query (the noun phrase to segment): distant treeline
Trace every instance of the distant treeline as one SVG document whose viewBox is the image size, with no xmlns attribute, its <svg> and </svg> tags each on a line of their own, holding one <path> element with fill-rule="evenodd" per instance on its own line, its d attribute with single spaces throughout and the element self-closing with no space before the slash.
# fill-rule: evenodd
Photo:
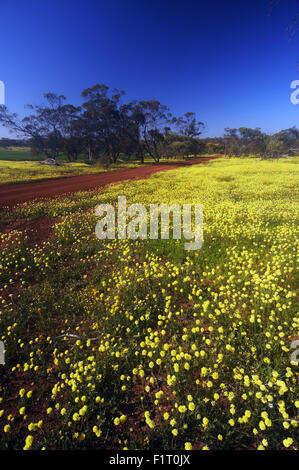
<svg viewBox="0 0 299 470">
<path fill-rule="evenodd" d="M 156 163 L 163 157 L 171 158 L 200 153 L 203 148 L 202 142 L 199 138 L 205 125 L 196 119 L 195 112 L 186 112 L 182 117 L 174 117 L 166 106 L 155 100 L 142 101 L 126 103 L 121 102 L 125 92 L 114 89 L 110 90 L 106 85 L 100 84 L 84 90 L 82 94 L 83 102 L 82 106 L 67 105 L 65 96 L 52 93 L 44 94 L 45 104 L 37 106 L 29 105 L 30 114 L 24 118 L 20 120 L 16 114 L 11 114 L 5 106 L 0 106 L 0 123 L 24 141 L 30 146 L 34 154 L 42 154 L 55 159 L 62 155 L 66 156 L 69 161 L 76 161 L 79 155 L 84 154 L 89 161 L 100 159 L 104 162 L 115 163 L 121 155 L 135 156 L 143 163 L 145 156 L 151 156 Z"/>
<path fill-rule="evenodd" d="M 27 140 L 16 139 L 4 138 L 0 138 L 0 148 L 4 148 L 17 147 L 22 148 L 26 147 L 30 148 L 29 141 Z"/>
<path fill-rule="evenodd" d="M 263 158 L 277 158 L 283 154 L 294 153 L 299 154 L 299 130 L 295 126 L 270 135 L 262 132 L 260 128 L 254 128 L 254 129 L 245 127 L 235 128 L 225 128 L 224 133 L 224 137 L 211 139 L 206 142 L 206 145 L 209 149 L 213 147 L 213 152 L 218 149 L 219 153 L 223 153 L 229 156 L 241 156 L 258 155 Z"/>
<path fill-rule="evenodd" d="M 56 159 L 63 155 L 70 161 L 76 161 L 82 153 L 89 162 L 99 160 L 106 164 L 116 163 L 121 156 L 133 156 L 143 163 L 146 156 L 150 157 L 157 163 L 163 158 L 183 158 L 189 155 L 196 155 L 206 153 L 222 153 L 239 156 L 253 154 L 259 154 L 266 157 L 274 157 L 299 144 L 299 130 L 294 127 L 280 132 L 272 136 L 262 133 L 259 128 L 253 129 L 242 127 L 238 129 L 225 129 L 224 137 L 214 138 L 201 138 L 205 123 L 197 120 L 195 113 L 190 111 L 179 117 L 174 116 L 168 107 L 156 100 L 136 101 L 123 103 L 124 92 L 116 89 L 110 90 L 107 85 L 99 84 L 83 91 L 81 95 L 83 102 L 82 106 L 67 105 L 65 96 L 52 93 L 44 93 L 45 103 L 37 106 L 29 105 L 30 113 L 20 120 L 17 114 L 12 113 L 4 106 L 0 106 L 0 124 L 9 129 L 18 138 L 12 139 L 5 138 L 0 140 L 0 147 L 18 146 L 30 147 L 34 155 L 44 154 L 48 157 Z"/>
</svg>

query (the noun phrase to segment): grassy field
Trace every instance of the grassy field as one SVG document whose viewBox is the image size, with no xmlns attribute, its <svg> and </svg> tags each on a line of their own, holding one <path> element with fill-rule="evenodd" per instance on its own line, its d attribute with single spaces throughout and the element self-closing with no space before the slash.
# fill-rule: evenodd
<svg viewBox="0 0 299 470">
<path fill-rule="evenodd" d="M 43 156 L 33 156 L 29 149 L 23 148 L 12 148 L 8 149 L 0 149 L 0 184 L 4 184 L 36 181 L 53 178 L 99 173 L 109 170 L 117 170 L 123 168 L 135 168 L 139 163 L 135 161 L 129 162 L 119 162 L 110 166 L 109 168 L 105 168 L 98 162 L 92 165 L 87 164 L 81 161 L 69 163 L 63 159 L 59 159 L 60 166 L 42 165 L 39 163 L 46 158 Z"/>
<path fill-rule="evenodd" d="M 69 163 L 62 160 L 59 166 L 51 165 L 42 165 L 37 161 L 31 161 L 32 156 L 30 152 L 25 150 L 13 150 L 4 151 L 0 148 L 0 184 L 4 184 L 36 181 L 53 178 L 99 173 L 107 171 L 112 171 L 124 168 L 133 168 L 140 165 L 139 161 L 135 160 L 121 160 L 115 164 L 105 167 L 98 162 L 91 165 L 83 162 L 75 162 Z M 150 158 L 146 158 L 144 165 L 151 165 L 155 162 Z M 209 157 L 212 155 L 201 155 L 200 158 Z M 161 163 L 170 161 L 171 160 L 161 159 Z M 15 159 L 15 155 L 20 158 Z"/>
<path fill-rule="evenodd" d="M 23 147 L 24 148 L 18 147 L 11 147 L 7 149 L 5 148 L 0 148 L 0 162 L 1 160 L 10 161 L 40 161 L 44 159 L 45 158 L 43 155 L 39 155 L 33 156 L 29 148 Z"/>
<path fill-rule="evenodd" d="M 39 181 L 47 179 L 88 174 L 101 173 L 107 171 L 112 171 L 124 168 L 134 168 L 139 163 L 119 163 L 111 165 L 108 169 L 98 164 L 90 165 L 83 163 L 65 163 L 60 166 L 42 165 L 37 162 L 27 162 L 21 161 L 17 162 L 0 160 L 0 184 L 4 184 Z"/>
<path fill-rule="evenodd" d="M 1 225 L 15 229 L 1 235 L 0 272 L 0 339 L 6 344 L 5 365 L 0 368 L 0 449 L 204 449 L 298 449 L 298 364 L 291 360 L 290 342 L 299 337 L 298 292 L 298 226 L 299 158 L 277 162 L 243 159 L 221 160 L 155 175 L 148 179 L 75 194 L 53 200 L 27 203 L 1 213 Z M 184 240 L 98 240 L 94 235 L 96 220 L 94 209 L 99 202 L 116 203 L 118 195 L 127 195 L 127 203 L 202 203 L 204 210 L 204 244 L 199 251 L 184 251 Z M 40 233 L 37 241 L 16 228 L 23 219 L 43 224 L 53 221 L 53 231 Z"/>
<path fill-rule="evenodd" d="M 0 160 L 9 161 L 28 161 L 26 162 L 33 161 L 41 161 L 45 160 L 46 156 L 44 155 L 33 155 L 30 149 L 25 147 L 17 147 L 1 148 L 0 146 Z M 79 155 L 78 159 L 78 163 L 84 163 L 87 158 L 83 155 Z M 66 157 L 59 157 L 58 161 L 64 163 L 68 162 Z M 146 158 L 146 161 L 153 162 L 152 158 Z M 207 155 L 201 155 L 201 157 L 207 156 L 211 156 L 212 154 Z M 122 157 L 126 160 L 128 158 Z M 164 161 L 166 160 L 161 159 Z"/>
</svg>

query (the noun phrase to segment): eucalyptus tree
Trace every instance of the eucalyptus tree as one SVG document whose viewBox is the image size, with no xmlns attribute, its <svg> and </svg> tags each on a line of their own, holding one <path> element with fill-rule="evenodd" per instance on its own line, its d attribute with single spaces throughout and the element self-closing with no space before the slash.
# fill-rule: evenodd
<svg viewBox="0 0 299 470">
<path fill-rule="evenodd" d="M 66 99 L 64 95 L 58 95 L 54 93 L 44 93 L 45 103 L 38 105 L 28 105 L 27 108 L 32 112 L 22 119 L 15 113 L 10 114 L 6 106 L 0 106 L 0 123 L 16 135 L 29 141 L 33 153 L 38 154 L 44 154 L 48 157 L 55 159 L 64 152 L 67 140 L 72 139 L 71 130 L 73 121 L 77 119 L 80 108 L 77 108 L 71 105 L 63 104 Z"/>
<path fill-rule="evenodd" d="M 140 138 L 143 142 L 145 151 L 149 156 L 153 158 L 156 163 L 158 164 L 163 154 L 163 145 L 165 137 L 169 131 L 169 125 L 173 123 L 173 118 L 168 107 L 155 100 L 149 100 L 147 101 L 140 101 L 135 104 L 135 109 L 136 117 L 138 114 L 138 125 Z"/>
</svg>

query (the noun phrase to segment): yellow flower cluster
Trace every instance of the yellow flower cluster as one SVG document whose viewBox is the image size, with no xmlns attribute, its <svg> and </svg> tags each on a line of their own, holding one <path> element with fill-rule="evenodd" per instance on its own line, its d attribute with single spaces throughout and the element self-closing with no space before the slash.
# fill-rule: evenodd
<svg viewBox="0 0 299 470">
<path fill-rule="evenodd" d="M 233 448 L 268 449 L 298 448 L 298 364 L 291 360 L 291 343 L 299 334 L 298 302 L 296 297 L 298 256 L 298 159 L 276 163 L 247 159 L 232 159 L 177 170 L 153 176 L 149 180 L 132 182 L 50 200 L 27 203 L 5 212 L 4 219 L 12 225 L 19 219 L 57 217 L 47 239 L 36 242 L 18 230 L 2 234 L 0 240 L 0 340 L 5 343 L 5 366 L 0 365 L 1 392 L 0 407 L 0 448 L 41 449 L 154 449 L 229 449 Z M 155 203 L 202 203 L 204 208 L 204 242 L 202 250 L 185 252 L 183 240 L 98 240 L 94 235 L 95 222 L 93 208 L 100 202 L 116 203 L 118 194 L 125 194 L 130 202 Z"/>
</svg>

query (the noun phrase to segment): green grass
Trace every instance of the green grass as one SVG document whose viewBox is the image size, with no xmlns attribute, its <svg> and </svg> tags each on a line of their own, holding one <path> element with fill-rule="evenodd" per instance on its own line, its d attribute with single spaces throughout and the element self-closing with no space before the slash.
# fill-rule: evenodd
<svg viewBox="0 0 299 470">
<path fill-rule="evenodd" d="M 1 148 L 0 146 L 0 160 L 11 161 L 42 161 L 46 158 L 44 154 L 38 155 L 33 155 L 30 149 L 25 147 L 17 147 Z M 86 160 L 86 156 L 82 155 L 79 155 L 78 160 L 79 163 L 84 163 Z M 67 162 L 67 158 L 62 156 L 63 157 L 59 157 L 58 161 L 63 163 Z M 149 162 L 153 163 L 153 159 L 146 157 L 144 162 Z M 125 156 L 121 158 L 128 162 L 132 159 Z M 213 155 L 202 155 L 199 157 L 207 157 Z M 164 158 L 160 161 L 166 161 Z M 135 161 L 134 157 L 133 161 Z"/>
<path fill-rule="evenodd" d="M 81 161 L 69 163 L 61 158 L 59 160 L 59 166 L 43 165 L 33 159 L 35 158 L 27 149 L 14 149 L 6 150 L 0 149 L 0 184 L 37 181 L 45 179 L 99 173 L 106 171 L 112 171 L 124 168 L 132 168 L 140 166 L 140 162 L 133 159 L 123 158 L 118 162 L 107 167 L 102 166 L 98 160 L 91 165 Z M 154 160 L 148 157 L 145 160 L 144 165 L 150 165 L 154 164 Z M 161 159 L 161 163 L 168 162 L 168 163 L 175 162 L 175 160 L 171 160 Z M 206 154 L 200 158 L 208 157 Z M 44 158 L 39 158 L 39 160 L 44 160 Z M 191 156 L 188 160 L 192 160 Z"/>
<path fill-rule="evenodd" d="M 13 147 L 8 149 L 0 148 L 0 162 L 1 160 L 10 161 L 39 161 L 44 159 L 45 158 L 41 155 L 35 155 L 37 156 L 32 155 L 30 149 Z"/>
<path fill-rule="evenodd" d="M 39 181 L 46 179 L 89 174 L 101 173 L 107 171 L 114 171 L 123 168 L 134 168 L 137 163 L 120 163 L 112 165 L 108 168 L 104 168 L 98 164 L 90 165 L 78 162 L 72 163 L 64 163 L 58 166 L 52 165 L 43 165 L 38 162 L 26 161 L 10 161 L 0 160 L 0 184 L 4 184 Z"/>
</svg>

